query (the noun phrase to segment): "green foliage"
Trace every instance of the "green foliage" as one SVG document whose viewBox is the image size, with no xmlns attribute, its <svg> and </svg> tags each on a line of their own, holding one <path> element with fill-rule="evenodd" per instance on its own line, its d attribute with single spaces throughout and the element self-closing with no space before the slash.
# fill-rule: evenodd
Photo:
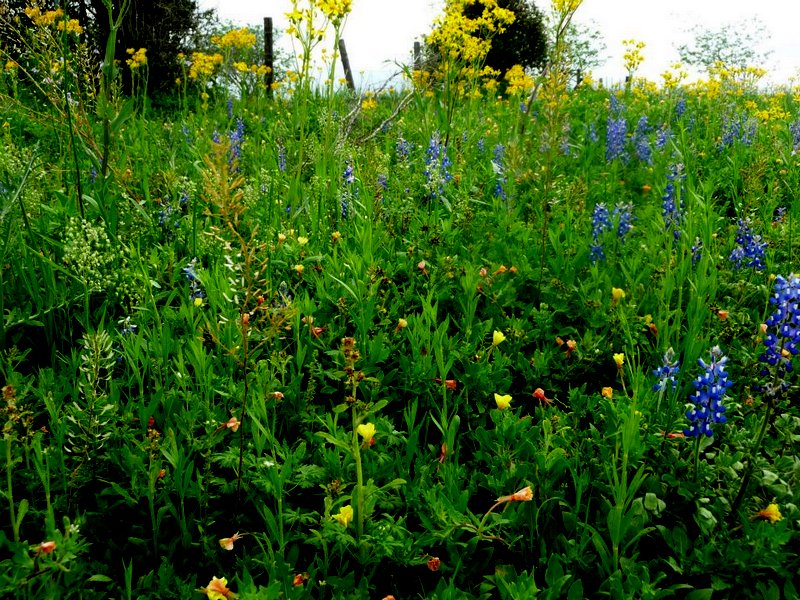
<svg viewBox="0 0 800 600">
<path fill-rule="evenodd" d="M 110 67 L 105 108 L 77 101 L 68 126 L 59 94 L 75 85 L 72 76 L 50 83 L 39 101 L 2 87 L 0 171 L 0 304 L 3 327 L 0 341 L 2 494 L 0 593 L 7 597 L 188 598 L 222 584 L 242 598 L 531 598 L 796 597 L 798 440 L 797 379 L 772 396 L 779 373 L 760 360 L 775 282 L 770 273 L 789 275 L 798 256 L 798 161 L 791 126 L 798 101 L 789 93 L 758 93 L 746 85 L 720 97 L 720 81 L 661 91 L 635 82 L 626 90 L 562 86 L 569 52 L 560 48 L 552 73 L 523 113 L 520 94 L 505 100 L 462 96 L 434 87 L 376 94 L 370 108 L 348 93 L 284 79 L 271 99 L 262 93 L 194 102 L 192 88 L 174 114 L 148 115 L 143 95 L 127 105 L 118 93 L 120 72 Z M 714 344 L 729 357 L 725 423 L 713 423 L 714 437 L 686 438 L 687 407 Z M 729 257 L 745 238 L 739 220 L 749 219 L 751 240 L 764 244 L 763 269 L 735 266 Z M 625 119 L 628 133 L 624 142 L 622 156 L 606 158 L 609 120 Z M 654 390 L 665 356 L 681 364 L 673 379 Z M 728 127 L 742 113 L 753 136 L 732 135 Z M 665 195 L 682 211 L 672 227 L 665 224 Z M 605 202 L 611 225 L 599 228 L 594 209 Z"/>
</svg>

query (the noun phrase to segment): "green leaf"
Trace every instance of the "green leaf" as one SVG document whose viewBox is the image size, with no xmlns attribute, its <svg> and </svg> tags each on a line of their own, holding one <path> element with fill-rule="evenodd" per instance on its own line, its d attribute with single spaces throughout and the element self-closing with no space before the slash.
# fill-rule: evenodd
<svg viewBox="0 0 800 600">
<path fill-rule="evenodd" d="M 96 574 L 89 577 L 88 581 L 91 582 L 101 582 L 105 583 L 112 582 L 113 580 L 107 576 L 105 575 L 100 574 Z"/>
<path fill-rule="evenodd" d="M 20 526 L 24 517 L 28 511 L 29 505 L 27 499 L 22 499 L 19 504 L 16 522 L 16 527 L 18 530 Z"/>
<path fill-rule="evenodd" d="M 685 600 L 711 600 L 713 590 L 710 588 L 706 588 L 702 589 L 696 589 L 689 593 L 685 596 Z"/>
</svg>

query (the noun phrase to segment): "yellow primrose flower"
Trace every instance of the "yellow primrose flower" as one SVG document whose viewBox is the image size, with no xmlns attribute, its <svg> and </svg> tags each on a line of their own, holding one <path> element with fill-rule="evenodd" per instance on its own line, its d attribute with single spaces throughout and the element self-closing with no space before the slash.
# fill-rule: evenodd
<svg viewBox="0 0 800 600">
<path fill-rule="evenodd" d="M 503 342 L 506 338 L 504 334 L 500 331 L 496 330 L 493 332 L 492 345 L 493 346 L 497 346 Z"/>
<path fill-rule="evenodd" d="M 353 520 L 354 512 L 352 505 L 348 505 L 341 507 L 339 513 L 332 516 L 338 523 L 344 527 L 347 527 L 352 520 Z"/>
<path fill-rule="evenodd" d="M 612 399 L 613 393 L 613 388 L 609 387 L 603 387 L 601 391 L 602 398 L 603 397 L 608 399 Z"/>
<path fill-rule="evenodd" d="M 613 304 L 615 304 L 626 297 L 625 291 L 619 288 L 612 287 L 612 300 Z"/>
<path fill-rule="evenodd" d="M 495 393 L 494 398 L 498 409 L 503 410 L 507 409 L 510 405 L 513 396 L 506 394 L 507 395 L 502 395 Z"/>
<path fill-rule="evenodd" d="M 302 246 L 308 243 L 309 239 L 309 238 L 303 236 L 299 236 L 297 239 L 297 243 L 301 246 Z"/>
<path fill-rule="evenodd" d="M 614 353 L 613 355 L 613 359 L 616 364 L 618 369 L 622 369 L 623 364 L 625 358 L 624 353 Z"/>
<path fill-rule="evenodd" d="M 375 424 L 371 423 L 367 423 L 365 424 L 360 424 L 356 429 L 357 433 L 362 437 L 365 443 L 369 443 L 373 438 L 376 432 Z"/>
</svg>

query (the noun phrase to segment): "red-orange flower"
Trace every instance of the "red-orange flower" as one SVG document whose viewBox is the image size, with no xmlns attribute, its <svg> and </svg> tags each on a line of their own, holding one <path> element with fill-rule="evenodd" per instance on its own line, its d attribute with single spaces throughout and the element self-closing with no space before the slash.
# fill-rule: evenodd
<svg viewBox="0 0 800 600">
<path fill-rule="evenodd" d="M 544 404 L 548 405 L 552 405 L 552 399 L 546 397 L 544 390 L 541 388 L 537 388 L 533 393 L 533 397 L 537 399 Z"/>
<path fill-rule="evenodd" d="M 56 541 L 47 541 L 40 544 L 38 549 L 39 553 L 44 554 L 51 554 L 55 550 L 56 546 Z"/>
<path fill-rule="evenodd" d="M 429 570 L 434 572 L 439 570 L 441 562 L 439 558 L 437 557 L 431 557 L 427 562 L 427 567 Z"/>
</svg>

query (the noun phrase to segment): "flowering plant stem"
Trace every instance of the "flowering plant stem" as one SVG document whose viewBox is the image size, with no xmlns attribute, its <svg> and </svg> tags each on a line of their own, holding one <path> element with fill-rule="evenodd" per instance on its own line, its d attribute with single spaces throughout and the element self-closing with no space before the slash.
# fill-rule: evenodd
<svg viewBox="0 0 800 600">
<path fill-rule="evenodd" d="M 740 487 L 731 507 L 729 518 L 730 524 L 734 521 L 739 508 L 743 500 L 750 483 L 752 476 L 754 464 L 754 456 L 761 449 L 762 443 L 769 425 L 774 407 L 774 399 L 770 399 L 767 403 L 767 409 L 758 435 L 751 449 L 745 473 L 742 479 Z"/>
</svg>

